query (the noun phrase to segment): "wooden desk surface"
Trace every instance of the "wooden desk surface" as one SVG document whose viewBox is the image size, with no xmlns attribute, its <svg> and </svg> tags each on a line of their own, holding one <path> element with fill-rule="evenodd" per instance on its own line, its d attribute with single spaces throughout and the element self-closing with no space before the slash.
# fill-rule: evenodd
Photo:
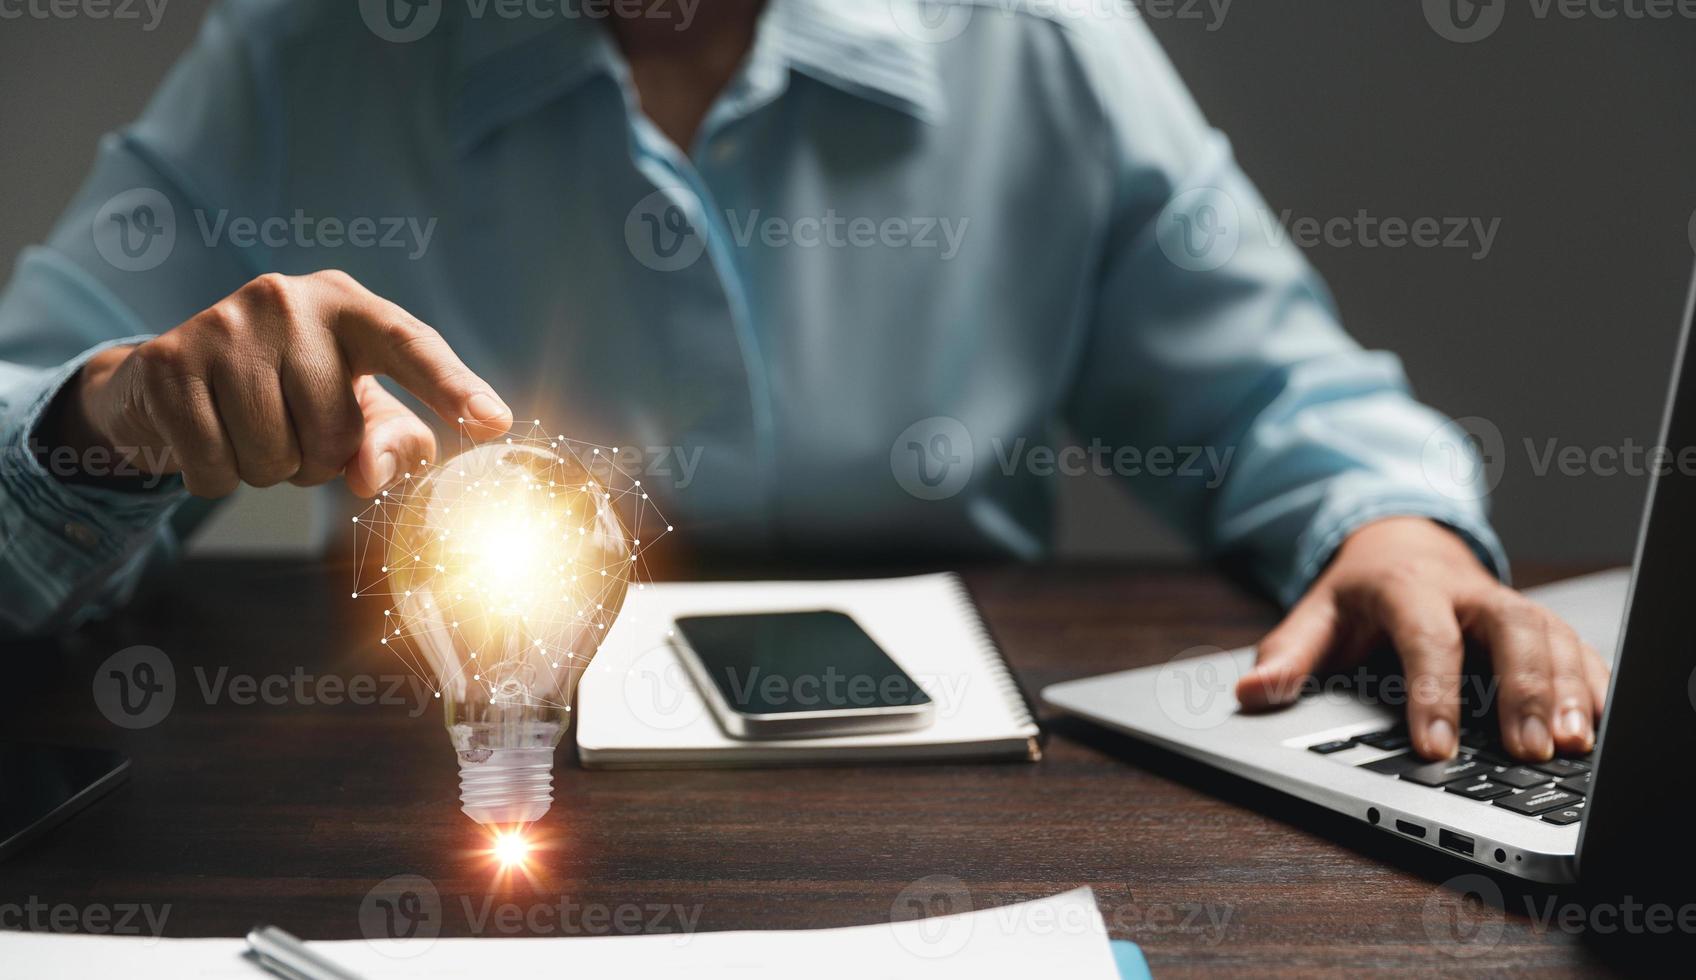
<svg viewBox="0 0 1696 980">
<path fill-rule="evenodd" d="M 3 734 L 116 746 L 134 758 L 128 784 L 0 866 L 0 904 L 148 904 L 171 936 L 239 935 L 260 920 L 278 923 L 308 938 L 360 938 L 372 888 L 395 875 L 422 875 L 439 894 L 441 935 L 503 935 L 502 914 L 566 932 L 822 927 L 889 921 L 897 901 L 938 896 L 982 908 L 1091 885 L 1114 936 L 1140 942 L 1158 975 L 1530 970 L 1545 977 L 1607 968 L 1606 952 L 1561 929 L 1541 929 L 1525 909 L 1569 896 L 1499 879 L 1508 906 L 1499 941 L 1454 945 L 1430 934 L 1427 911 L 1444 921 L 1456 897 L 1441 884 L 1472 869 L 1320 810 L 1075 723 L 1053 718 L 1042 763 L 760 771 L 582 772 L 563 750 L 535 882 L 494 880 L 482 835 L 458 810 L 456 769 L 437 708 L 387 681 L 405 675 L 374 642 L 368 607 L 349 601 L 347 583 L 308 564 L 191 561 L 133 612 L 59 643 L 0 646 L 12 678 Z M 1006 567 L 967 572 L 966 579 L 1027 687 L 1163 660 L 1196 644 L 1251 644 L 1275 613 L 1205 571 L 1166 568 Z M 171 712 L 153 727 L 129 732 L 106 722 L 90 693 L 97 665 L 133 643 L 164 650 L 176 674 Z M 367 676 L 380 704 L 354 704 L 337 690 Z M 1521 569 L 1522 583 L 1555 578 L 1555 569 Z M 256 694 L 240 704 L 235 693 L 258 681 Z"/>
</svg>

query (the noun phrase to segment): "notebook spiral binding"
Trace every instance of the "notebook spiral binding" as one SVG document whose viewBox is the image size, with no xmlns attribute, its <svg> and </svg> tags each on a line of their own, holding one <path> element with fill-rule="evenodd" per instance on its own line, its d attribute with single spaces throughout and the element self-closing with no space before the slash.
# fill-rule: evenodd
<svg viewBox="0 0 1696 980">
<path fill-rule="evenodd" d="M 957 604 L 971 623 L 974 636 L 992 655 L 988 664 L 989 674 L 998 690 L 1022 723 L 1039 727 L 1039 736 L 1030 740 L 1027 750 L 1030 761 L 1039 761 L 1042 756 L 1042 733 L 1035 716 L 1034 702 L 1008 661 L 1002 648 L 983 616 L 969 589 L 957 574 L 949 573 L 949 578 Z"/>
</svg>

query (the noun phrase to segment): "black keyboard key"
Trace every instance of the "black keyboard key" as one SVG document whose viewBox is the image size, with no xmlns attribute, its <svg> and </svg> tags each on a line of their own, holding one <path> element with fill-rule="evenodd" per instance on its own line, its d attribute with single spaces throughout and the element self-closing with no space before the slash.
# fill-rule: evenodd
<svg viewBox="0 0 1696 980">
<path fill-rule="evenodd" d="M 1377 773 L 1393 776 L 1398 776 L 1402 773 L 1421 766 L 1425 764 L 1423 760 L 1411 753 L 1406 752 L 1361 765 L 1360 768 L 1364 768 Z"/>
<path fill-rule="evenodd" d="M 1354 739 L 1356 743 L 1388 751 L 1395 751 L 1407 748 L 1411 745 L 1411 739 L 1404 731 L 1385 731 L 1358 736 Z"/>
<path fill-rule="evenodd" d="M 1321 754 L 1329 754 L 1353 747 L 1353 742 L 1346 740 L 1338 740 L 1336 741 L 1329 741 L 1308 747 L 1308 750 Z"/>
<path fill-rule="evenodd" d="M 1569 807 L 1584 800 L 1581 796 L 1552 787 L 1546 787 L 1524 791 L 1496 799 L 1493 804 L 1526 815 L 1536 815 L 1549 810 Z"/>
<path fill-rule="evenodd" d="M 1569 825 L 1581 820 L 1584 812 L 1583 808 L 1566 808 L 1542 814 L 1541 819 L 1547 822 L 1559 825 Z"/>
<path fill-rule="evenodd" d="M 1426 764 L 1402 773 L 1400 778 L 1423 786 L 1436 787 L 1461 780 L 1473 779 L 1487 774 L 1492 768 L 1474 759 L 1466 758 L 1457 758 L 1446 761 Z"/>
<path fill-rule="evenodd" d="M 1516 766 L 1501 771 L 1487 774 L 1490 779 L 1513 787 L 1522 789 L 1543 784 L 1552 781 L 1552 777 L 1545 773 L 1523 766 Z"/>
<path fill-rule="evenodd" d="M 1579 761 L 1561 758 L 1556 758 L 1546 762 L 1532 764 L 1534 768 L 1545 772 L 1558 779 L 1590 772 L 1591 768 L 1588 763 Z"/>
<path fill-rule="evenodd" d="M 1471 752 L 1472 757 L 1489 765 L 1504 768 L 1514 766 L 1514 762 L 1504 755 L 1490 749 L 1477 749 Z"/>
<path fill-rule="evenodd" d="M 1592 774 L 1587 772 L 1567 777 L 1556 782 L 1556 786 L 1567 791 L 1585 795 L 1589 792 Z"/>
<path fill-rule="evenodd" d="M 1473 799 L 1483 801 L 1489 801 L 1513 792 L 1511 787 L 1485 780 L 1474 782 L 1460 782 L 1447 784 L 1444 788 L 1447 792 L 1454 793 Z"/>
</svg>

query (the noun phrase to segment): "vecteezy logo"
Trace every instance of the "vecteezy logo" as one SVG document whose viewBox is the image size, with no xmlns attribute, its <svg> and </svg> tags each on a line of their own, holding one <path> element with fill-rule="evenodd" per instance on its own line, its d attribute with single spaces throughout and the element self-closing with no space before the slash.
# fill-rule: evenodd
<svg viewBox="0 0 1696 980">
<path fill-rule="evenodd" d="M 1190 730 L 1210 729 L 1226 721 L 1239 708 L 1234 689 L 1241 675 L 1234 656 L 1220 656 L 1224 652 L 1215 647 L 1197 647 L 1182 652 L 1162 666 L 1156 677 L 1155 697 L 1160 710 L 1175 724 Z"/>
<path fill-rule="evenodd" d="M 901 890 L 892 903 L 890 919 L 897 942 L 910 953 L 924 958 L 942 958 L 958 952 L 969 942 L 973 931 L 973 920 L 965 914 L 973 911 L 970 891 L 961 879 L 945 875 L 931 875 L 916 880 Z"/>
<path fill-rule="evenodd" d="M 398 958 L 412 958 L 428 950 L 440 934 L 442 915 L 441 900 L 437 888 L 429 879 L 413 874 L 402 874 L 381 881 L 367 893 L 360 905 L 359 918 L 361 933 L 367 941 L 383 955 Z"/>
<path fill-rule="evenodd" d="M 706 241 L 696 230 L 688 215 L 678 201 L 678 196 L 691 194 L 685 189 L 670 190 L 662 189 L 647 196 L 634 207 L 627 217 L 625 228 L 626 244 L 632 255 L 648 268 L 663 272 L 679 271 L 693 265 L 705 251 Z"/>
<path fill-rule="evenodd" d="M 915 40 L 931 43 L 943 43 L 959 37 L 971 21 L 973 12 L 971 4 L 946 0 L 888 0 L 890 14 L 897 28 L 905 35 Z"/>
<path fill-rule="evenodd" d="M 1424 13 L 1428 23 L 1437 34 L 1447 40 L 1458 43 L 1473 43 L 1489 38 L 1500 26 L 1506 13 L 1506 0 L 1423 0 Z"/>
<path fill-rule="evenodd" d="M 396 43 L 411 43 L 428 35 L 438 23 L 442 6 L 441 0 L 359 0 L 360 13 L 367 26 L 375 35 L 383 40 Z"/>
<path fill-rule="evenodd" d="M 1423 473 L 1429 486 L 1450 499 L 1470 502 L 1485 499 L 1499 484 L 1506 466 L 1506 449 L 1501 430 L 1488 420 L 1478 417 L 1466 417 L 1446 422 L 1433 431 L 1424 443 L 1421 459 Z"/>
<path fill-rule="evenodd" d="M 96 670 L 91 684 L 96 707 L 113 724 L 132 730 L 149 728 L 164 720 L 173 707 L 176 687 L 173 664 L 163 651 L 155 647 L 137 645 L 121 650 L 109 657 Z"/>
<path fill-rule="evenodd" d="M 1505 924 L 1503 895 L 1498 885 L 1483 874 L 1464 874 L 1451 879 L 1433 891 L 1424 904 L 1421 920 L 1427 937 L 1449 955 L 1466 958 L 1487 952 L 1501 941 Z"/>
<path fill-rule="evenodd" d="M 959 493 L 971 478 L 975 463 L 975 451 L 971 434 L 960 420 L 947 416 L 934 416 L 914 423 L 897 436 L 890 449 L 890 466 L 897 483 L 910 495 L 922 500 L 941 500 Z"/>
<path fill-rule="evenodd" d="M 95 213 L 92 226 L 93 241 L 97 251 L 114 268 L 129 272 L 148 271 L 162 264 L 171 254 L 176 238 L 176 216 L 170 201 L 158 190 L 142 187 L 124 191 L 107 200 Z"/>
<path fill-rule="evenodd" d="M 671 647 L 663 645 L 649 650 L 636 659 L 625 672 L 623 688 L 626 702 L 637 718 L 652 728 L 662 731 L 674 731 L 692 725 L 703 713 L 704 705 L 693 683 Z"/>
<path fill-rule="evenodd" d="M 1230 261 L 1240 247 L 1242 231 L 1239 212 L 1233 199 L 1224 191 L 1214 188 L 1194 188 L 1173 198 L 1157 219 L 1156 240 L 1163 253 L 1176 265 L 1188 271 L 1204 272 L 1216 270 Z"/>
</svg>

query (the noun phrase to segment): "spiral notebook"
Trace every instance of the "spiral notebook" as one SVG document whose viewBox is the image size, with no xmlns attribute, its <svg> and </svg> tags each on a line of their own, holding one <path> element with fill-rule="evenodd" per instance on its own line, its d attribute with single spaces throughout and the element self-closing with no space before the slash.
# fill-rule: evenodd
<svg viewBox="0 0 1696 980">
<path fill-rule="evenodd" d="M 671 768 L 841 764 L 885 761 L 1034 760 L 1040 758 L 1039 731 L 1026 698 L 962 582 L 950 573 L 890 579 L 806 582 L 663 583 L 630 592 L 623 611 L 581 681 L 578 693 L 577 744 L 581 764 L 588 768 Z M 671 622 L 682 616 L 814 610 L 827 609 L 848 613 L 936 702 L 935 721 L 925 729 L 899 733 L 765 741 L 740 741 L 723 732 L 670 643 Z"/>
</svg>

